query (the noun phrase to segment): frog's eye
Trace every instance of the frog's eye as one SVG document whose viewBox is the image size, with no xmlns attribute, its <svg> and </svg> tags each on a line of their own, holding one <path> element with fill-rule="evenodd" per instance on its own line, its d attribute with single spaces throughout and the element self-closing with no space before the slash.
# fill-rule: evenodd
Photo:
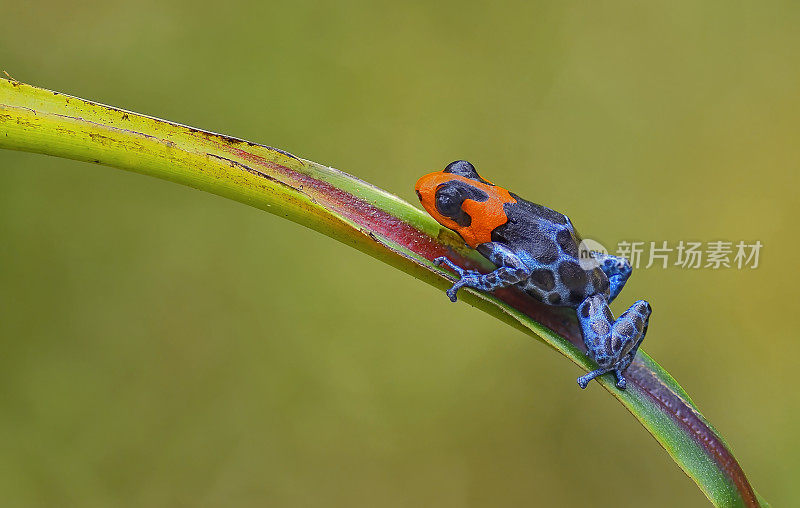
<svg viewBox="0 0 800 508">
<path fill-rule="evenodd" d="M 479 202 L 485 202 L 488 198 L 488 194 L 464 182 L 455 180 L 441 185 L 437 189 L 435 195 L 435 204 L 436 208 L 440 214 L 456 222 L 459 226 L 466 227 L 471 224 L 472 218 L 462 208 L 464 200 L 468 199 Z"/>
<path fill-rule="evenodd" d="M 435 205 L 440 214 L 451 219 L 455 220 L 458 215 L 464 213 L 461 209 L 461 205 L 463 202 L 463 198 L 458 188 L 452 185 L 442 185 L 437 190 L 435 194 Z"/>
</svg>

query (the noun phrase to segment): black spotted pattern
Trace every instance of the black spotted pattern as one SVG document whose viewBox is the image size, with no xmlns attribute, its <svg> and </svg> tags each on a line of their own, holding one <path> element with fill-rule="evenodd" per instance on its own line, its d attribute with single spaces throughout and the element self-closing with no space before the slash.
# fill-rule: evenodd
<svg viewBox="0 0 800 508">
<path fill-rule="evenodd" d="M 551 264 L 559 258 L 559 252 L 555 242 L 545 234 L 536 231 L 531 233 L 529 241 L 531 249 L 529 253 L 537 262 L 546 265 Z"/>
<path fill-rule="evenodd" d="M 577 258 L 579 255 L 579 241 L 576 242 L 571 230 L 565 228 L 557 232 L 556 239 L 558 245 L 563 253 L 569 256 Z"/>
<path fill-rule="evenodd" d="M 529 278 L 531 282 L 539 288 L 544 291 L 549 291 L 555 288 L 555 278 L 552 272 L 548 269 L 537 269 L 532 272 Z"/>
<path fill-rule="evenodd" d="M 581 239 L 568 219 L 563 215 L 553 210 L 527 201 L 512 194 L 517 202 L 503 205 L 508 219 L 507 223 L 496 228 L 492 233 L 492 241 L 503 244 L 513 250 L 531 270 L 531 275 L 525 282 L 519 284 L 525 291 L 538 300 L 551 305 L 576 307 L 589 296 L 596 293 L 608 296 L 609 290 L 609 279 L 600 268 L 584 269 L 579 264 L 579 246 Z"/>
<path fill-rule="evenodd" d="M 571 290 L 580 291 L 586 287 L 587 279 L 586 273 L 580 265 L 573 261 L 561 261 L 558 268 L 558 271 L 561 283 Z"/>
</svg>

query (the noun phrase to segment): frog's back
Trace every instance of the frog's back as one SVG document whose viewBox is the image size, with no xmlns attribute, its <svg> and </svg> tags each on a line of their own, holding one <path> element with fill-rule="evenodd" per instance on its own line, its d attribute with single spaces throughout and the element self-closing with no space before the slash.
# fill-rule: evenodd
<svg viewBox="0 0 800 508">
<path fill-rule="evenodd" d="M 520 285 L 522 289 L 538 300 L 553 305 L 576 307 L 590 295 L 598 293 L 607 295 L 609 290 L 609 280 L 599 267 L 584 270 L 579 260 L 581 238 L 568 218 L 559 212 L 511 194 L 517 202 L 504 204 L 504 210 L 508 218 L 508 222 L 492 231 L 492 241 L 500 242 L 512 248 L 532 271 L 531 277 Z"/>
</svg>

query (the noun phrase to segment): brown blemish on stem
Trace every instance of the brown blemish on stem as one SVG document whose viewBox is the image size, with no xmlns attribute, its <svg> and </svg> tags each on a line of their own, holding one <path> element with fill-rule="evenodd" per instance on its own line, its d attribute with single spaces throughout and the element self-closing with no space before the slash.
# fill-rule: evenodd
<svg viewBox="0 0 800 508">
<path fill-rule="evenodd" d="M 257 176 L 262 177 L 297 192 L 303 193 L 302 189 L 299 189 L 280 180 L 270 175 L 234 160 L 214 154 L 206 153 L 207 156 L 228 162 L 231 167 L 237 167 Z"/>
</svg>

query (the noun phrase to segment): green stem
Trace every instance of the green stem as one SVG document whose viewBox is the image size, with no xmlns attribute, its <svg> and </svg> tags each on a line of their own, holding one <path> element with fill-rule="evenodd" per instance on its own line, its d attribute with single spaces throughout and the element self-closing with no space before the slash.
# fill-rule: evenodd
<svg viewBox="0 0 800 508">
<path fill-rule="evenodd" d="M 0 148 L 28 151 L 107 165 L 165 179 L 214 193 L 277 214 L 348 244 L 439 288 L 449 287 L 447 273 L 434 266 L 430 260 L 445 254 L 463 267 L 486 271 L 493 267 L 455 235 L 410 204 L 357 178 L 276 149 L 118 109 L 0 78 Z M 624 391 L 616 389 L 611 375 L 598 378 L 599 383 L 622 403 L 645 427 L 716 506 L 767 506 L 755 493 L 731 451 L 676 381 L 642 350 L 627 372 L 630 387 Z M 539 304 L 517 291 L 508 289 L 490 295 L 464 290 L 461 299 L 526 333 L 554 349 L 588 372 L 594 367 L 583 353 L 581 335 L 572 312 Z"/>
</svg>

